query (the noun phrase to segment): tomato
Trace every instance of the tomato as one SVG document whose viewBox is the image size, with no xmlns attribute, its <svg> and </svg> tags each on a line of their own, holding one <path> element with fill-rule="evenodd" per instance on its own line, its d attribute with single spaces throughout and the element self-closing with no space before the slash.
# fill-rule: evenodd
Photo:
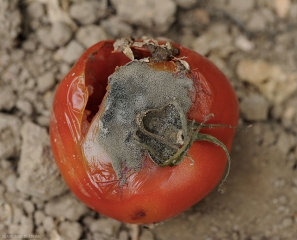
<svg viewBox="0 0 297 240">
<path fill-rule="evenodd" d="M 116 41 L 102 41 L 87 49 L 59 85 L 54 98 L 50 126 L 51 145 L 57 165 L 66 183 L 75 195 L 88 206 L 101 214 L 123 222 L 143 224 L 159 222 L 177 215 L 202 199 L 214 189 L 221 180 L 225 172 L 234 135 L 234 128 L 228 126 L 236 127 L 238 120 L 238 102 L 234 91 L 226 77 L 217 67 L 204 57 L 193 51 L 174 43 L 152 40 L 121 39 Z"/>
</svg>

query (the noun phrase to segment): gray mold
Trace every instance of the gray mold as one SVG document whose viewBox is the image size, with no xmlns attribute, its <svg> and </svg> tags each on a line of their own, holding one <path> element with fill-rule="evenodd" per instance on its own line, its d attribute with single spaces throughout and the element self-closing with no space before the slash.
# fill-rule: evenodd
<svg viewBox="0 0 297 240">
<path fill-rule="evenodd" d="M 133 136 L 137 128 L 136 115 L 148 109 L 159 108 L 164 106 L 173 101 L 179 102 L 178 103 L 186 114 L 192 105 L 190 92 L 194 92 L 194 88 L 192 80 L 188 78 L 183 74 L 176 74 L 165 71 L 157 71 L 151 68 L 144 62 L 134 61 L 120 68 L 113 74 L 109 78 L 109 90 L 107 94 L 105 105 L 106 107 L 100 118 L 100 122 L 99 141 L 101 145 L 111 157 L 113 167 L 116 172 L 119 179 L 125 178 L 123 171 L 132 170 L 136 171 L 141 168 L 145 150 L 134 140 Z"/>
</svg>

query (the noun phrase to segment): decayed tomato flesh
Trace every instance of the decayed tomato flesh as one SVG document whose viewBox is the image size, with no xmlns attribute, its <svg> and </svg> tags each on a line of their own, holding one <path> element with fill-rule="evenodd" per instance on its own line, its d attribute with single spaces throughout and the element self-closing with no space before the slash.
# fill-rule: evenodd
<svg viewBox="0 0 297 240">
<path fill-rule="evenodd" d="M 59 85 L 53 103 L 53 113 L 51 118 L 50 129 L 51 143 L 55 160 L 66 183 L 77 197 L 91 208 L 102 214 L 124 222 L 135 223 L 149 223 L 158 222 L 174 216 L 188 208 L 206 196 L 219 182 L 225 170 L 227 159 L 225 152 L 219 147 L 209 142 L 194 142 L 188 153 L 195 162 L 186 157 L 179 166 L 161 168 L 152 162 L 149 158 L 145 160 L 143 168 L 139 171 L 135 172 L 127 170 L 127 180 L 125 184 L 120 184 L 112 167 L 109 157 L 100 146 L 94 150 L 88 151 L 89 144 L 84 144 L 88 133 L 88 142 L 97 137 L 98 128 L 90 128 L 90 123 L 98 113 L 98 108 L 106 92 L 108 76 L 112 74 L 117 66 L 122 66 L 130 61 L 123 53 L 112 53 L 114 41 L 104 41 L 95 45 L 86 51 Z M 187 115 L 188 119 L 193 119 L 197 122 L 203 122 L 210 113 L 215 115 L 206 123 L 218 123 L 236 126 L 238 119 L 238 103 L 234 91 L 225 76 L 211 63 L 205 58 L 195 52 L 175 44 L 180 50 L 179 58 L 184 57 L 191 69 L 191 74 L 197 93 L 192 107 Z M 227 128 L 214 128 L 212 129 L 203 129 L 203 133 L 207 133 L 217 138 L 226 145 L 230 151 L 234 134 L 234 130 Z M 144 48 L 138 48 L 135 53 L 141 58 L 150 55 Z"/>
</svg>

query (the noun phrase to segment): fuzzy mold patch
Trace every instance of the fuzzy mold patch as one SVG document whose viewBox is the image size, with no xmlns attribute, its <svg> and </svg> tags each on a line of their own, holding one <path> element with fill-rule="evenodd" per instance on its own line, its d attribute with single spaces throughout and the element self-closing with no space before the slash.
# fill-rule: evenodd
<svg viewBox="0 0 297 240">
<path fill-rule="evenodd" d="M 192 79 L 185 76 L 185 74 L 176 74 L 166 71 L 157 71 L 147 65 L 146 63 L 135 60 L 122 67 L 118 68 L 109 78 L 109 85 L 107 94 L 103 104 L 105 108 L 100 117 L 99 128 L 99 143 L 104 148 L 111 158 L 112 164 L 118 178 L 121 179 L 125 177 L 123 173 L 124 169 L 136 171 L 141 168 L 146 151 L 133 137 L 138 128 L 137 121 L 137 116 L 148 109 L 159 109 L 167 105 L 171 102 L 177 102 L 181 107 L 185 115 L 192 105 L 192 97 L 195 91 Z"/>
</svg>

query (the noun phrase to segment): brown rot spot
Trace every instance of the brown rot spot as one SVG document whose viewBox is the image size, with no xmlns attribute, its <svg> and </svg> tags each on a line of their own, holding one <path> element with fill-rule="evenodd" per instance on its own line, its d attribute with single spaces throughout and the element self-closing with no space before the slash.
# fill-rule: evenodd
<svg viewBox="0 0 297 240">
<path fill-rule="evenodd" d="M 131 216 L 132 220 L 137 220 L 146 216 L 146 212 L 143 210 L 139 210 L 137 211 Z"/>
</svg>

